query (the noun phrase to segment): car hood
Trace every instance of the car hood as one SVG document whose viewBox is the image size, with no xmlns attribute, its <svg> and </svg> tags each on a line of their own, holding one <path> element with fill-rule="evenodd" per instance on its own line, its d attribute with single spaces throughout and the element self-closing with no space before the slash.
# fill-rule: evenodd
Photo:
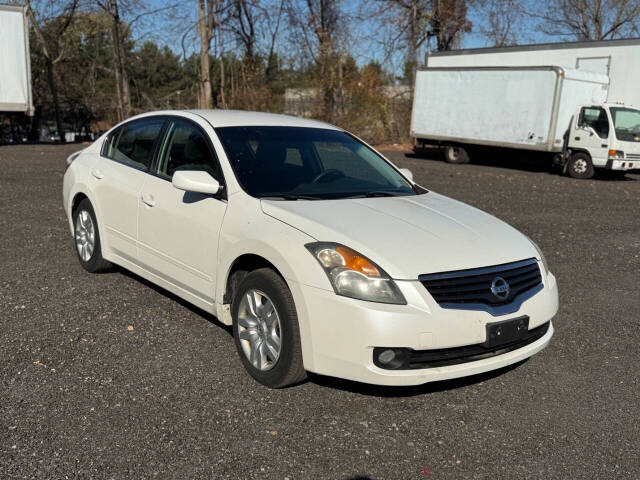
<svg viewBox="0 0 640 480">
<path fill-rule="evenodd" d="M 261 200 L 263 212 L 321 241 L 341 243 L 361 253 L 379 265 L 394 279 L 416 279 L 421 274 L 456 270 L 488 266 L 537 257 L 536 249 L 524 235 L 500 220 L 475 208 L 433 192 L 414 196 L 367 198 L 335 200 L 289 201 Z"/>
</svg>

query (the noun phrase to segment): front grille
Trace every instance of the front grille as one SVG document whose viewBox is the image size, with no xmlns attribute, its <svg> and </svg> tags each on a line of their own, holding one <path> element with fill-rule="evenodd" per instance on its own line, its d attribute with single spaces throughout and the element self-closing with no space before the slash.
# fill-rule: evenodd
<svg viewBox="0 0 640 480">
<path fill-rule="evenodd" d="M 420 281 L 439 305 L 445 307 L 453 308 L 462 304 L 480 304 L 492 306 L 496 306 L 509 304 L 518 296 L 541 285 L 542 281 L 540 269 L 535 257 L 527 260 L 483 268 L 446 272 L 419 276 Z"/>
<path fill-rule="evenodd" d="M 636 160 L 640 160 L 640 154 L 628 154 L 630 153 L 626 154 L 626 158 L 629 159 Z"/>
</svg>

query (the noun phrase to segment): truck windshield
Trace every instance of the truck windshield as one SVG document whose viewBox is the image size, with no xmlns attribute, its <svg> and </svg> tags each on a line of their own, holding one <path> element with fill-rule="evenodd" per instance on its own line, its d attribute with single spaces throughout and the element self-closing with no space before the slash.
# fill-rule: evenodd
<svg viewBox="0 0 640 480">
<path fill-rule="evenodd" d="M 614 125 L 616 136 L 619 140 L 625 141 L 640 142 L 640 110 L 618 107 L 611 107 L 611 113 Z"/>
<path fill-rule="evenodd" d="M 286 200 L 298 200 L 331 199 L 382 196 L 396 196 L 415 195 L 413 187 L 384 159 L 374 151 L 345 132 L 319 128 L 269 126 L 243 126 L 239 127 L 223 127 L 215 129 L 220 139 L 237 178 L 243 189 L 253 197 Z"/>
</svg>

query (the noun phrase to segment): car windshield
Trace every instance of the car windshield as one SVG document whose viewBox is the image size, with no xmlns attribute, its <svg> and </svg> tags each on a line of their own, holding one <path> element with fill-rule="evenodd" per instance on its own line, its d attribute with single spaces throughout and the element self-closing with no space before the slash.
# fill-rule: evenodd
<svg viewBox="0 0 640 480">
<path fill-rule="evenodd" d="M 611 113 L 613 120 L 616 136 L 619 140 L 636 142 L 640 142 L 640 110 L 618 107 L 611 107 Z"/>
<path fill-rule="evenodd" d="M 331 129 L 269 126 L 244 126 L 215 128 L 239 182 L 246 192 L 255 197 L 289 200 L 306 199 L 335 199 L 357 197 L 415 195 L 412 185 L 377 153 L 347 133 Z"/>
</svg>

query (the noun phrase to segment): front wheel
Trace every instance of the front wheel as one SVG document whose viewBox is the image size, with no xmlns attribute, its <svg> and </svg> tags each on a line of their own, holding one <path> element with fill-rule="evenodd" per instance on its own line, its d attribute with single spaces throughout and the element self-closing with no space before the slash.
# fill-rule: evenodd
<svg viewBox="0 0 640 480">
<path fill-rule="evenodd" d="M 77 208 L 73 212 L 74 236 L 76 251 L 80 263 L 84 269 L 92 273 L 103 271 L 109 269 L 112 265 L 102 257 L 100 237 L 96 217 L 90 201 L 86 198 L 80 202 Z"/>
<path fill-rule="evenodd" d="M 581 179 L 588 179 L 593 177 L 594 173 L 594 167 L 591 159 L 588 154 L 581 152 L 577 152 L 570 157 L 567 169 L 568 173 L 572 178 Z"/>
<path fill-rule="evenodd" d="M 445 149 L 445 158 L 448 163 L 459 164 L 469 163 L 470 159 L 469 155 L 466 149 L 458 146 L 447 146 Z"/>
<path fill-rule="evenodd" d="M 297 314 L 291 293 L 285 281 L 272 269 L 264 268 L 250 273 L 242 280 L 234 294 L 232 309 L 234 339 L 238 353 L 247 372 L 260 383 L 271 388 L 279 388 L 298 383 L 307 378 L 303 363 Z"/>
</svg>

